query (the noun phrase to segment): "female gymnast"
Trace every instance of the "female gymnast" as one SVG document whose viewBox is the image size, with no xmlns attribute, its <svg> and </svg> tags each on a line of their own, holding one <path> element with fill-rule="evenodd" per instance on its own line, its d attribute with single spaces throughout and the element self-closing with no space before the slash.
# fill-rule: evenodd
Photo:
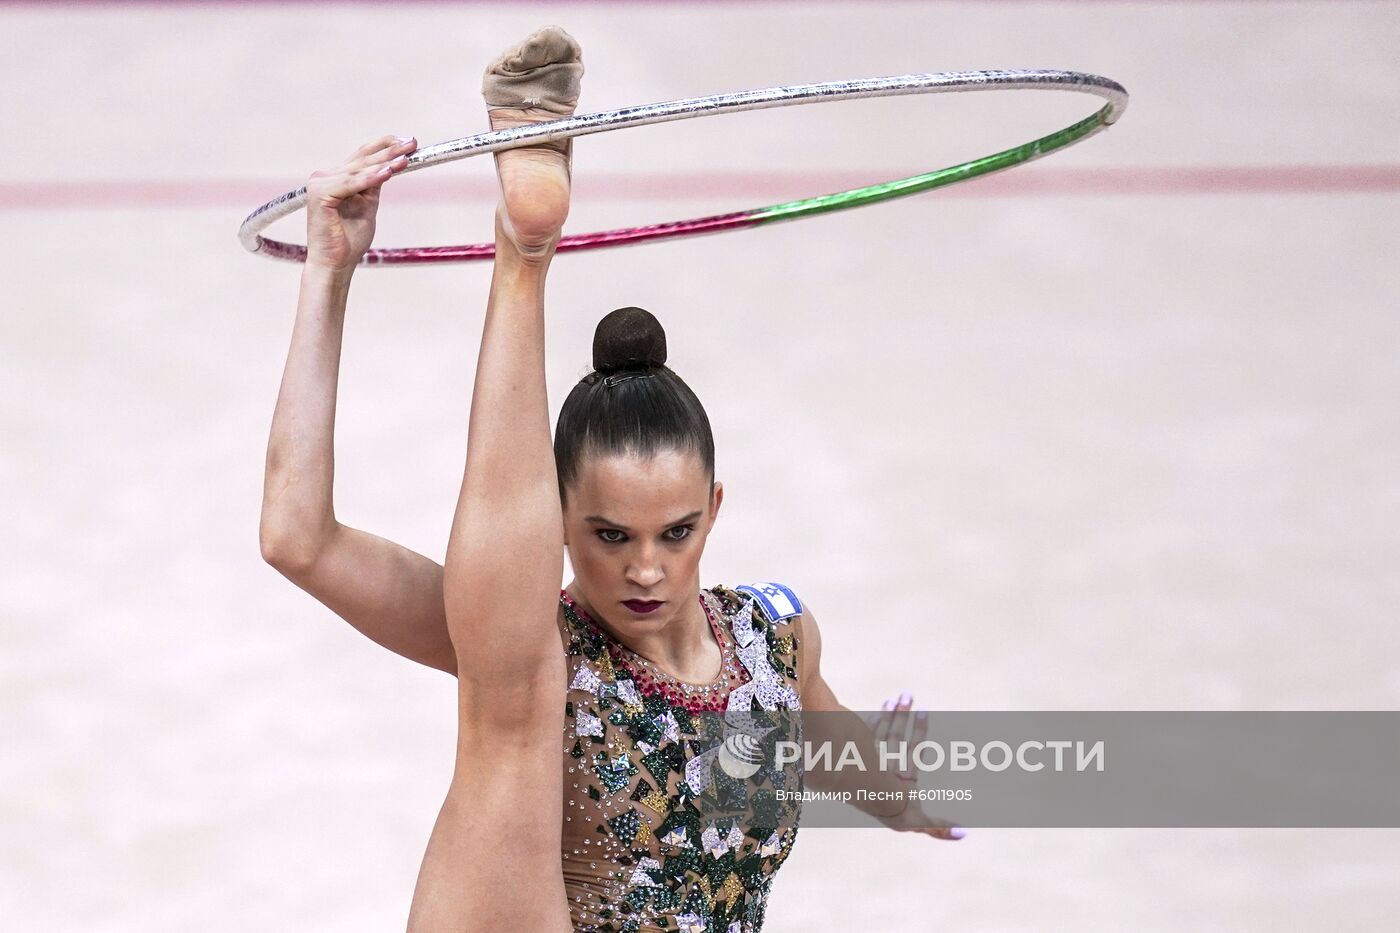
<svg viewBox="0 0 1400 933">
<path fill-rule="evenodd" d="M 782 584 L 700 588 L 699 562 L 722 501 L 709 422 L 699 400 L 666 363 L 665 333 L 642 308 L 619 308 L 600 321 L 593 348 L 594 368 L 565 399 L 551 444 L 544 370 L 544 284 L 569 207 L 571 140 L 495 153 L 501 198 L 495 217 L 496 252 L 470 410 L 465 470 L 443 565 L 384 539 L 338 523 L 333 510 L 333 429 L 343 324 L 352 273 L 372 241 L 380 187 L 403 166 L 416 141 L 386 136 L 365 144 L 334 170 L 314 172 L 308 182 L 308 247 L 290 348 L 271 428 L 260 533 L 263 556 L 272 566 L 376 642 L 405 657 L 457 675 L 459 731 L 453 779 L 427 845 L 410 913 L 409 931 L 758 931 L 774 873 L 789 853 L 797 829 L 708 822 L 696 805 L 715 759 L 691 756 L 694 715 L 739 708 L 845 712 L 820 673 L 821 638 L 812 610 Z M 558 27 L 546 27 L 509 50 L 485 70 L 483 90 L 492 129 L 560 118 L 576 107 L 583 69 L 579 44 Z M 872 745 L 876 734 L 916 735 L 923 725 L 905 693 L 871 726 L 848 711 L 816 738 Z M 962 833 L 908 801 L 860 805 L 891 828 L 955 840 Z M 560 590 L 566 547 L 575 578 Z"/>
</svg>

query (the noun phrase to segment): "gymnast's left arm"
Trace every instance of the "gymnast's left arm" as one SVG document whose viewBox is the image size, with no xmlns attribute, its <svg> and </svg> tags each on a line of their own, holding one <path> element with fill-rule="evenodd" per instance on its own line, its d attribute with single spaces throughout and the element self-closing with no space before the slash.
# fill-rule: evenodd
<svg viewBox="0 0 1400 933">
<path fill-rule="evenodd" d="M 962 837 L 962 829 L 925 813 L 922 803 L 906 796 L 913 784 L 897 771 L 881 767 L 876 734 L 865 720 L 841 704 L 820 672 L 821 634 L 810 605 L 803 601 L 798 640 L 798 677 L 803 716 L 803 743 L 814 749 L 831 742 L 831 762 L 839 761 L 847 743 L 853 743 L 867 770 L 824 768 L 807 771 L 804 780 L 807 785 L 821 791 L 866 790 L 886 799 L 854 800 L 850 803 L 896 831 L 920 832 L 935 838 L 954 840 Z M 900 705 L 905 715 L 912 716 L 906 694 Z"/>
</svg>

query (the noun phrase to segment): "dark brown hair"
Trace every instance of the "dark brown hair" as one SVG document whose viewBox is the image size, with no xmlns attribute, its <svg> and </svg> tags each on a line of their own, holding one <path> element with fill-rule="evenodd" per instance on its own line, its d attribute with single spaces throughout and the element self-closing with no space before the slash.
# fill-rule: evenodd
<svg viewBox="0 0 1400 933">
<path fill-rule="evenodd" d="M 714 443 L 710 423 L 701 403 L 684 381 L 665 364 L 667 353 L 665 333 L 659 321 L 649 312 L 639 307 L 623 307 L 608 313 L 596 327 L 593 345 L 593 371 L 584 376 L 566 398 L 559 413 L 554 442 L 554 448 L 561 500 L 565 501 L 567 488 L 576 481 L 583 456 L 606 454 L 632 454 L 648 457 L 668 448 L 696 453 L 714 483 Z"/>
</svg>

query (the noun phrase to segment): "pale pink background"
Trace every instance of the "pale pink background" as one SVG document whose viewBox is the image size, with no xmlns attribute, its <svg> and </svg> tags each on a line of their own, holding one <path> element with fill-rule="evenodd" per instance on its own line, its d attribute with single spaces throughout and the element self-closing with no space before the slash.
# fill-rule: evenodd
<svg viewBox="0 0 1400 933">
<path fill-rule="evenodd" d="M 0 518 L 0 927 L 29 931 L 401 930 L 427 835 L 450 774 L 454 683 L 371 645 L 259 559 L 257 532 L 264 448 L 293 313 L 298 269 L 245 254 L 234 235 L 245 213 L 379 133 L 415 133 L 425 145 L 483 129 L 478 80 L 487 57 L 541 24 L 563 24 L 585 48 L 584 111 L 787 83 L 926 71 L 1044 67 L 1092 71 L 1121 81 L 1133 95 L 1124 121 L 1103 136 L 1003 177 L 874 208 L 755 231 L 558 259 L 549 286 L 551 399 L 585 371 L 595 321 L 620 304 L 647 306 L 667 325 L 673 364 L 708 404 L 728 497 L 705 559 L 705 582 L 786 581 L 822 616 L 828 678 L 847 705 L 866 709 L 905 687 L 932 709 L 1380 709 L 1400 704 L 1400 363 L 1400 168 L 1400 4 L 1381 2 L 590 3 L 578 4 L 0 4 Z M 960 844 L 871 831 L 805 831 L 776 883 L 768 930 L 1375 930 L 1394 925 L 1400 832 L 1389 830 L 972 830 Z M 1025 93 L 855 102 L 751 113 L 578 140 L 573 231 L 747 207 L 939 166 L 1028 140 L 1092 112 L 1087 96 Z M 488 266 L 364 270 L 352 291 L 338 420 L 338 517 L 441 559 L 456 495 Z M 487 239 L 492 203 L 490 165 L 478 160 L 395 180 L 384 196 L 379 244 L 414 245 Z M 300 214 L 273 232 L 299 238 Z"/>
</svg>

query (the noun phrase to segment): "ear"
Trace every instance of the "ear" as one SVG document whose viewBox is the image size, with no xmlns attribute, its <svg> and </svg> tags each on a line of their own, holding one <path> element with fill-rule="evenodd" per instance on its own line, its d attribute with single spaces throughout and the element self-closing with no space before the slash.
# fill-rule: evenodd
<svg viewBox="0 0 1400 933">
<path fill-rule="evenodd" d="M 713 486 L 712 495 L 713 499 L 712 514 L 712 520 L 717 517 L 723 498 L 723 484 L 717 480 Z"/>
</svg>

